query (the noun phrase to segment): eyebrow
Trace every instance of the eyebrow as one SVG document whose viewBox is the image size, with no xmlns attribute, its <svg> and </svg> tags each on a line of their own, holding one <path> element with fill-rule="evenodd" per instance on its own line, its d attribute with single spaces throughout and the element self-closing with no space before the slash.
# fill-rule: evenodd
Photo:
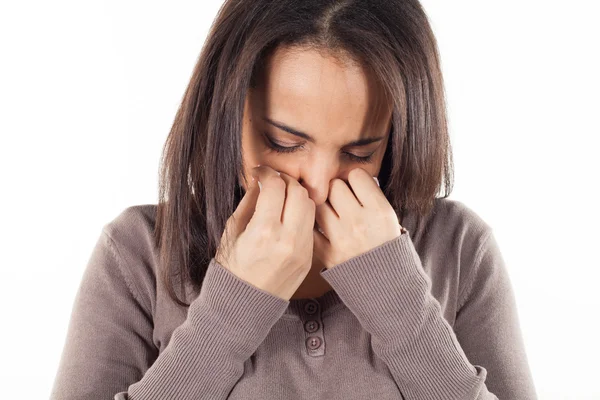
<svg viewBox="0 0 600 400">
<path fill-rule="evenodd" d="M 263 120 L 272 125 L 278 128 L 291 134 L 307 140 L 315 144 L 315 139 L 311 136 L 294 128 L 287 126 L 280 122 L 273 120 L 269 118 L 263 117 Z M 379 136 L 377 137 L 360 139 L 349 142 L 344 146 L 363 146 L 382 140 L 386 136 Z"/>
</svg>

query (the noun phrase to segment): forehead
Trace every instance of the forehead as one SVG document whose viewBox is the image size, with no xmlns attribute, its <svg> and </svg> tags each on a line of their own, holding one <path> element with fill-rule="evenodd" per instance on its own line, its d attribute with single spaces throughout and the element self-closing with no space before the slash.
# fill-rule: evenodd
<svg viewBox="0 0 600 400">
<path fill-rule="evenodd" d="M 263 79 L 258 92 L 260 99 L 253 99 L 265 116 L 297 127 L 320 141 L 324 141 L 326 137 L 334 141 L 367 136 L 375 136 L 385 133 L 391 119 L 391 110 L 385 99 L 384 93 L 368 70 L 353 62 L 341 60 L 333 55 L 311 49 L 300 49 L 278 48 L 266 61 Z"/>
</svg>

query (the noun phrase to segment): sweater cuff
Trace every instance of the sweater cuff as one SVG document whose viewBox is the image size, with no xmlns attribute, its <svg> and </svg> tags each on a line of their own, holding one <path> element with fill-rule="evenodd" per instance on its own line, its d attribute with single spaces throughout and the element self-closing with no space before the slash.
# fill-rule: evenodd
<svg viewBox="0 0 600 400">
<path fill-rule="evenodd" d="M 424 270 L 409 234 L 406 233 L 322 272 L 321 276 L 330 284 L 345 304 L 355 315 L 366 331 L 370 332 L 374 352 L 387 364 L 400 387 L 408 397 L 417 399 L 426 398 L 438 399 L 458 398 L 481 385 L 485 377 L 468 360 L 448 322 L 444 319 L 439 302 L 431 295 L 431 280 Z"/>
<path fill-rule="evenodd" d="M 189 309 L 190 323 L 205 332 L 211 330 L 219 337 L 221 342 L 226 345 L 228 349 L 239 356 L 241 360 L 245 360 L 253 354 L 269 333 L 272 327 L 284 313 L 290 302 L 259 288 L 240 278 L 212 258 L 206 272 L 198 299 L 192 302 Z"/>
<path fill-rule="evenodd" d="M 115 399 L 126 398 L 138 399 L 173 398 L 182 399 L 201 398 L 221 398 L 221 394 L 229 392 L 234 382 L 238 380 L 243 368 L 243 364 L 265 339 L 272 327 L 286 310 L 289 302 L 260 289 L 241 279 L 219 264 L 213 258 L 209 264 L 198 297 L 191 302 L 186 320 L 173 331 L 170 342 L 140 381 L 130 385 L 128 392 L 122 392 L 115 395 Z M 219 376 L 220 380 L 214 381 L 213 376 Z"/>
</svg>

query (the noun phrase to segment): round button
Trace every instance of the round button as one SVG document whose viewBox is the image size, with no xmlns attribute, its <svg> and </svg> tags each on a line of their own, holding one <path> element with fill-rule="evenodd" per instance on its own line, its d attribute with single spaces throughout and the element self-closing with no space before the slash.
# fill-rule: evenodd
<svg viewBox="0 0 600 400">
<path fill-rule="evenodd" d="M 309 320 L 311 321 L 307 321 L 304 326 L 306 331 L 310 333 L 317 331 L 319 328 L 319 324 L 317 321 Z"/>
<path fill-rule="evenodd" d="M 314 350 L 319 348 L 320 347 L 322 342 L 320 338 L 316 336 L 312 336 L 308 338 L 307 338 L 306 342 L 307 346 L 310 350 Z"/>
<path fill-rule="evenodd" d="M 306 313 L 311 315 L 317 312 L 318 308 L 318 304 L 312 301 L 310 301 L 306 303 L 305 302 L 304 309 Z"/>
</svg>

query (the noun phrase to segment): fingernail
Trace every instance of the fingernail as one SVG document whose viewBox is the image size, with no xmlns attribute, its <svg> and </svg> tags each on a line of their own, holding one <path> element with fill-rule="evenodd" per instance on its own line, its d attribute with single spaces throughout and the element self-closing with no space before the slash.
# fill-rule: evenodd
<svg viewBox="0 0 600 400">
<path fill-rule="evenodd" d="M 260 181 L 258 181 L 259 192 L 260 190 L 261 192 L 262 186 L 262 185 Z"/>
<path fill-rule="evenodd" d="M 377 177 L 373 177 L 373 178 L 377 184 L 379 187 L 380 185 Z"/>
</svg>

